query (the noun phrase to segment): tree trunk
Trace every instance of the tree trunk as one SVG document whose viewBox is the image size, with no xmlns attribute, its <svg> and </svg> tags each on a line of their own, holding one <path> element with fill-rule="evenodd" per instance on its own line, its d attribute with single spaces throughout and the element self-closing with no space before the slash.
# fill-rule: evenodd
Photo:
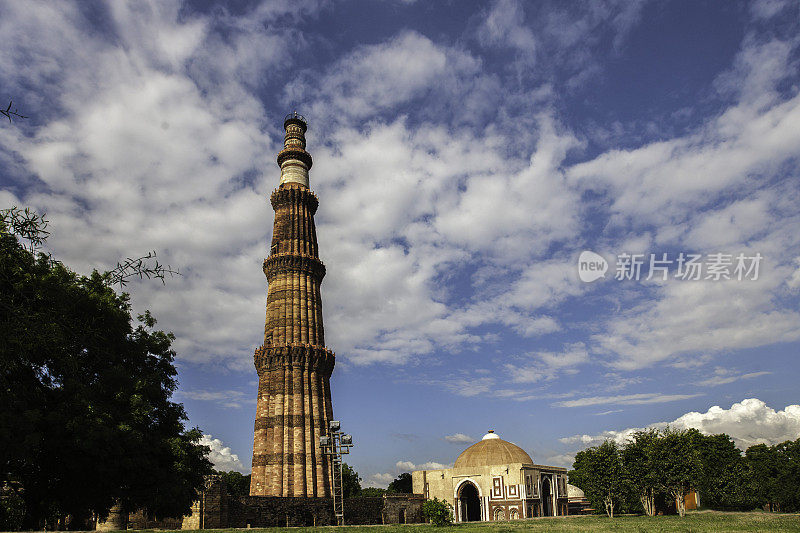
<svg viewBox="0 0 800 533">
<path fill-rule="evenodd" d="M 685 494 L 683 490 L 678 490 L 676 491 L 672 491 L 672 494 L 675 499 L 676 503 L 676 507 L 678 512 L 681 517 L 685 517 Z"/>
<path fill-rule="evenodd" d="M 645 489 L 640 495 L 640 501 L 643 507 L 644 511 L 647 516 L 655 516 L 655 510 L 654 493 L 653 489 Z"/>
<path fill-rule="evenodd" d="M 607 496 L 604 500 L 605 508 L 607 515 L 611 518 L 613 518 L 613 500 L 611 496 Z"/>
</svg>

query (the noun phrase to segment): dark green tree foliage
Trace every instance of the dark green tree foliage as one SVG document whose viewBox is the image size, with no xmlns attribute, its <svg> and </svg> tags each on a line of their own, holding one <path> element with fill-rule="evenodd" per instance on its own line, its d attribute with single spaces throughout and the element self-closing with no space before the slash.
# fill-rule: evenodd
<svg viewBox="0 0 800 533">
<path fill-rule="evenodd" d="M 661 438 L 654 440 L 653 452 L 654 460 L 660 471 L 659 480 L 663 489 L 676 503 L 677 510 L 681 517 L 685 515 L 685 495 L 696 488 L 702 473 L 702 464 L 699 452 L 689 431 L 672 430 L 668 428 L 662 433 Z"/>
<path fill-rule="evenodd" d="M 623 498 L 625 489 L 621 459 L 618 447 L 614 442 L 608 440 L 598 446 L 577 453 L 573 468 L 569 473 L 570 482 L 583 490 L 586 496 L 597 510 L 603 508 L 609 517 L 613 517 L 615 507 L 619 508 Z"/>
<path fill-rule="evenodd" d="M 361 487 L 360 483 L 362 480 L 357 472 L 350 466 L 346 463 L 342 463 L 342 480 L 343 496 L 346 498 L 361 496 Z"/>
<path fill-rule="evenodd" d="M 651 515 L 655 513 L 657 500 L 675 501 L 678 513 L 685 513 L 685 495 L 694 490 L 698 492 L 704 507 L 722 510 L 749 510 L 763 505 L 772 511 L 800 512 L 800 439 L 769 446 L 762 444 L 749 447 L 743 457 L 731 438 L 726 434 L 704 435 L 694 429 L 682 431 L 649 429 L 635 433 L 620 451 L 623 483 L 639 501 L 644 512 Z M 603 488 L 611 483 L 615 475 L 613 468 L 605 472 L 600 458 L 600 446 L 577 453 L 574 468 L 569 474 L 570 482 L 582 489 L 597 509 L 603 502 Z M 622 509 L 630 511 L 639 509 L 626 502 L 626 491 L 621 492 Z"/>
<path fill-rule="evenodd" d="M 387 492 L 394 493 L 412 493 L 412 476 L 410 473 L 404 472 L 391 482 L 388 487 Z"/>
<path fill-rule="evenodd" d="M 432 500 L 426 500 L 423 504 L 423 516 L 431 523 L 436 526 L 444 526 L 452 524 L 453 518 L 453 511 L 452 507 L 448 502 L 435 498 Z"/>
<path fill-rule="evenodd" d="M 724 434 L 704 435 L 695 430 L 689 430 L 689 435 L 693 442 L 693 446 L 698 450 L 702 464 L 702 474 L 698 479 L 696 488 L 700 496 L 703 506 L 721 510 L 751 510 L 755 505 L 747 486 L 748 474 L 747 464 L 741 452 L 730 437 Z"/>
<path fill-rule="evenodd" d="M 764 444 L 760 444 L 749 447 L 746 452 L 746 460 L 750 475 L 750 487 L 755 498 L 760 505 L 766 505 L 770 511 L 778 511 L 780 467 L 775 447 L 771 447 Z"/>
<path fill-rule="evenodd" d="M 360 495 L 362 497 L 381 497 L 387 492 L 386 489 L 379 488 L 373 487 L 362 488 Z"/>
<path fill-rule="evenodd" d="M 656 493 L 659 489 L 659 469 L 654 460 L 653 449 L 655 441 L 659 438 L 658 430 L 650 429 L 636 432 L 620 451 L 623 468 L 623 476 L 625 484 L 637 499 L 642 510 L 647 516 L 654 516 L 656 511 L 655 506 Z"/>
<path fill-rule="evenodd" d="M 775 446 L 779 459 L 779 463 L 780 467 L 778 501 L 782 511 L 787 512 L 796 512 L 800 511 L 800 438 L 794 441 L 786 441 Z"/>
<path fill-rule="evenodd" d="M 795 512 L 800 511 L 800 439 L 793 441 L 788 441 L 772 446 L 761 444 L 749 447 L 746 452 L 746 461 L 750 474 L 750 488 L 756 501 L 759 506 L 766 506 L 771 511 Z"/>
<path fill-rule="evenodd" d="M 0 433 L 0 482 L 21 484 L 25 507 L 25 527 L 40 528 L 45 520 L 70 515 L 80 520 L 93 511 L 104 515 L 116 500 L 131 509 L 144 508 L 156 516 L 178 516 L 188 510 L 196 490 L 211 470 L 206 447 L 199 445 L 200 430 L 184 430 L 185 415 L 182 405 L 169 401 L 176 386 L 171 335 L 154 329 L 155 319 L 147 312 L 134 325 L 127 294 L 118 295 L 108 284 L 109 275 L 95 272 L 89 277 L 79 276 L 60 263 L 19 243 L 16 228 L 8 225 L 5 211 L 0 227 Z"/>
<path fill-rule="evenodd" d="M 237 471 L 228 471 L 226 472 L 218 471 L 213 472 L 220 476 L 225 483 L 229 495 L 236 498 L 249 495 L 251 478 L 251 474 L 245 475 Z"/>
<path fill-rule="evenodd" d="M 18 530 L 22 528 L 25 512 L 25 508 L 24 501 L 20 493 L 22 488 L 17 484 L 7 484 L 0 487 L 0 531 L 11 531 Z"/>
</svg>

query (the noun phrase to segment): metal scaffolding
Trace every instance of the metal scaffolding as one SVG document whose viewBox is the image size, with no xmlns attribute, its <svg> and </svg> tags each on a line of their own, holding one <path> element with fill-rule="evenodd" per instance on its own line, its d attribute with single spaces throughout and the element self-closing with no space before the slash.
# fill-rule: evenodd
<svg viewBox="0 0 800 533">
<path fill-rule="evenodd" d="M 332 490 L 334 514 L 338 525 L 344 525 L 343 482 L 342 455 L 349 454 L 349 448 L 353 446 L 352 441 L 352 436 L 344 433 L 340 431 L 341 426 L 339 421 L 334 420 L 329 422 L 329 434 L 320 437 L 319 441 L 320 447 L 324 455 L 330 457 L 330 469 L 332 484 Z"/>
</svg>

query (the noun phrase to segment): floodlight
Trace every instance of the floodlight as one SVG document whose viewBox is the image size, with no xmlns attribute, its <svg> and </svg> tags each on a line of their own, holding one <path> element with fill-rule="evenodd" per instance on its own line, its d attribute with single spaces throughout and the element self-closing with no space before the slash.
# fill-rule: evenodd
<svg viewBox="0 0 800 533">
<path fill-rule="evenodd" d="M 344 445 L 352 445 L 352 436 L 348 434 L 341 436 L 341 444 Z"/>
<path fill-rule="evenodd" d="M 326 436 L 320 436 L 319 441 L 320 446 L 325 447 L 330 445 L 330 440 L 329 436 L 325 435 Z"/>
<path fill-rule="evenodd" d="M 339 431 L 341 426 L 340 421 L 336 420 L 331 420 L 329 423 L 329 429 L 333 432 Z"/>
</svg>

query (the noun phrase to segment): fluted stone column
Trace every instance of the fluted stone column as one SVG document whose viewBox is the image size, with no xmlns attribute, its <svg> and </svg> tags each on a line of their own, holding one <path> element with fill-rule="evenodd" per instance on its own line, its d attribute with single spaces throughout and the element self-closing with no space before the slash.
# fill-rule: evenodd
<svg viewBox="0 0 800 533">
<path fill-rule="evenodd" d="M 319 437 L 325 433 L 332 415 L 329 380 L 335 363 L 334 354 L 324 346 L 320 285 L 326 270 L 319 257 L 313 216 L 318 206 L 318 199 L 309 188 L 308 172 L 313 160 L 305 149 L 306 120 L 295 114 L 287 117 L 284 124 L 286 132 L 284 146 L 277 158 L 281 171 L 280 185 L 272 194 L 270 200 L 275 213 L 273 233 L 269 254 L 263 266 L 268 282 L 264 344 L 256 350 L 254 358 L 259 381 L 254 437 L 254 449 L 250 495 L 326 497 L 332 495 L 328 465 L 318 446 Z"/>
</svg>

